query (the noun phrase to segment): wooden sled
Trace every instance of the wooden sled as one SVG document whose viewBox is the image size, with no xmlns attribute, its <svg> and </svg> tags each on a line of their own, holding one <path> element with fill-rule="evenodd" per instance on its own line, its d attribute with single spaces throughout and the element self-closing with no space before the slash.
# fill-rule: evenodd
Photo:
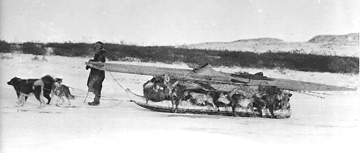
<svg viewBox="0 0 360 153">
<path fill-rule="evenodd" d="M 201 106 L 193 105 L 189 102 L 185 101 L 181 101 L 178 107 L 177 113 L 201 114 L 214 115 L 222 115 L 231 116 L 233 115 L 231 107 L 219 107 L 219 111 L 210 106 Z M 126 89 L 127 93 L 128 92 L 131 97 L 132 102 L 133 102 L 139 106 L 153 111 L 171 113 L 172 111 L 172 105 L 170 101 L 154 102 L 149 100 L 147 103 L 144 97 L 133 92 L 129 89 Z M 243 117 L 260 117 L 259 113 L 256 111 L 252 112 L 249 110 L 245 110 L 240 108 L 236 108 L 236 115 Z M 289 118 L 291 115 L 291 109 L 289 109 L 284 111 L 280 110 L 274 111 L 275 118 L 281 119 L 285 118 Z M 267 118 L 271 117 L 270 116 L 270 112 L 266 111 L 263 111 L 263 116 L 261 117 Z"/>
</svg>

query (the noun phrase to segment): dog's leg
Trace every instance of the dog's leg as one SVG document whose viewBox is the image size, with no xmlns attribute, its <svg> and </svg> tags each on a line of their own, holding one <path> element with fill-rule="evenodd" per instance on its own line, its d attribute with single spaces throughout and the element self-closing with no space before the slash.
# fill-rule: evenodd
<svg viewBox="0 0 360 153">
<path fill-rule="evenodd" d="M 44 99 L 45 99 L 43 95 L 42 97 L 40 94 L 40 108 L 47 106 L 46 105 L 46 103 Z"/>
<path fill-rule="evenodd" d="M 54 97 L 54 91 L 52 89 L 51 94 L 51 100 L 49 101 L 49 105 L 50 104 Z"/>
<path fill-rule="evenodd" d="M 41 99 L 41 103 L 42 107 L 45 107 L 46 105 L 46 103 L 44 99 Z"/>
<path fill-rule="evenodd" d="M 42 99 L 45 99 L 44 94 L 44 90 L 43 92 L 44 88 L 44 85 L 42 85 L 41 88 L 40 97 L 41 105 L 44 104 L 44 108 L 45 106 L 45 101 Z M 41 106 L 41 107 L 42 107 L 43 106 Z"/>
<path fill-rule="evenodd" d="M 70 100 L 71 99 L 67 98 L 69 103 L 68 105 L 70 106 L 71 104 Z"/>
<path fill-rule="evenodd" d="M 22 95 L 21 98 L 21 103 L 20 101 L 21 107 L 23 107 L 25 102 L 25 98 L 28 97 L 26 95 Z"/>
<path fill-rule="evenodd" d="M 38 108 L 46 107 L 44 106 L 46 105 L 45 102 L 41 96 L 40 97 L 39 99 L 38 99 L 40 103 L 40 106 Z"/>
<path fill-rule="evenodd" d="M 64 101 L 64 96 L 61 96 L 62 103 L 61 104 L 62 106 L 63 104 L 65 100 Z"/>
<path fill-rule="evenodd" d="M 18 99 L 16 103 L 18 104 L 19 107 L 20 98 L 21 94 L 20 92 L 17 92 L 17 95 Z"/>
<path fill-rule="evenodd" d="M 56 106 L 60 107 L 59 103 L 60 99 L 60 97 L 58 97 L 56 104 Z"/>
<path fill-rule="evenodd" d="M 54 84 L 51 90 L 51 100 L 55 99 L 54 98 L 54 96 L 58 96 L 59 95 L 58 91 L 59 93 L 59 87 L 58 83 L 54 83 Z"/>
<path fill-rule="evenodd" d="M 21 107 L 20 106 L 22 102 L 23 95 L 20 93 L 18 98 L 17 105 L 18 103 L 17 107 Z"/>
<path fill-rule="evenodd" d="M 46 104 L 49 105 L 51 101 L 51 99 L 50 94 L 52 94 L 47 92 L 43 94 L 45 95 L 44 96 L 47 100 Z"/>
<path fill-rule="evenodd" d="M 40 99 L 39 100 L 40 104 L 40 108 L 47 106 L 46 105 L 46 101 L 44 100 L 45 98 L 40 95 Z"/>
<path fill-rule="evenodd" d="M 42 80 L 39 80 L 35 82 L 34 83 L 33 87 L 35 96 L 40 103 L 40 107 L 38 108 L 45 107 L 45 101 L 43 100 L 44 98 L 44 84 Z M 38 89 L 39 87 L 40 85 L 40 90 Z M 44 107 L 43 105 L 44 103 Z"/>
<path fill-rule="evenodd" d="M 25 102 L 25 98 L 28 97 L 26 95 L 22 95 L 21 100 L 21 107 L 23 107 Z"/>
</svg>

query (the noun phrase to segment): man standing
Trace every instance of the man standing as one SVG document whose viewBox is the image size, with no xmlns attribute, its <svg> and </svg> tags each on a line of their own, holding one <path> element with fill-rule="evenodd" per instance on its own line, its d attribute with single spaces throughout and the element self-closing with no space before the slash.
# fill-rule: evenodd
<svg viewBox="0 0 360 153">
<path fill-rule="evenodd" d="M 89 102 L 88 105 L 93 106 L 97 106 L 100 104 L 101 92 L 102 88 L 102 84 L 105 78 L 105 71 L 96 69 L 95 68 L 91 68 L 87 83 L 88 88 L 88 92 L 93 92 L 95 95 L 93 102 Z M 94 48 L 95 52 L 96 52 L 93 59 L 90 59 L 89 62 L 100 62 L 105 63 L 105 55 L 106 51 L 103 47 L 103 43 L 99 41 L 95 43 Z M 86 67 L 87 70 L 91 67 L 87 66 Z"/>
</svg>

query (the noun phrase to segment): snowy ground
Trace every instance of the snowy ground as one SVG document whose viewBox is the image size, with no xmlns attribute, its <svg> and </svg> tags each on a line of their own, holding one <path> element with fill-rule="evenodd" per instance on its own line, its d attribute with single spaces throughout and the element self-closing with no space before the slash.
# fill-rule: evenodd
<svg viewBox="0 0 360 153">
<path fill-rule="evenodd" d="M 124 88 L 129 88 L 141 95 L 142 84 L 152 76 L 145 76 L 106 72 L 106 78 L 103 85 L 103 98 L 99 107 L 89 107 L 83 103 L 87 88 L 86 83 L 89 71 L 85 70 L 85 63 L 89 58 L 75 58 L 55 56 L 46 57 L 49 62 L 31 61 L 33 55 L 15 54 L 4 54 L 3 57 L 9 57 L 0 60 L 1 71 L 0 84 L 1 125 L 0 152 L 50 152 L 79 151 L 96 152 L 105 151 L 112 152 L 127 151 L 138 152 L 142 151 L 151 152 L 171 152 L 200 151 L 221 152 L 234 150 L 245 151 L 257 151 L 277 152 L 286 150 L 293 152 L 316 151 L 345 151 L 357 148 L 359 140 L 359 111 L 359 92 L 328 92 L 319 95 L 325 97 L 324 99 L 295 92 L 291 100 L 293 115 L 288 119 L 273 119 L 199 115 L 163 113 L 149 111 L 130 102 L 126 92 L 119 86 L 117 82 Z M 33 97 L 29 98 L 24 107 L 16 107 L 16 94 L 12 87 L 5 83 L 15 76 L 25 78 L 39 78 L 47 74 L 63 78 L 63 83 L 73 88 L 72 93 L 78 97 L 71 102 L 78 108 L 57 107 L 53 104 L 38 110 L 39 102 Z M 283 78 L 359 88 L 359 75 L 351 75 L 289 71 L 230 68 L 215 68 L 224 72 L 245 71 L 252 73 L 263 71 L 266 76 Z M 148 65 L 178 68 L 188 68 L 185 64 L 169 65 L 157 63 L 132 63 L 130 64 Z M 92 100 L 92 94 L 87 101 Z"/>
</svg>

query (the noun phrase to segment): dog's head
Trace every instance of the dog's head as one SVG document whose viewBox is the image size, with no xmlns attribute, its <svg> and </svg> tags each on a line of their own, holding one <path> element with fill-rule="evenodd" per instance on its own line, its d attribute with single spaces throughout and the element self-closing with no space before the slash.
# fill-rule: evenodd
<svg viewBox="0 0 360 153">
<path fill-rule="evenodd" d="M 55 83 L 57 83 L 61 84 L 62 82 L 62 78 L 55 78 Z"/>
<path fill-rule="evenodd" d="M 25 83 L 26 81 L 23 79 L 16 77 L 12 78 L 9 82 L 7 82 L 8 85 L 17 86 L 21 84 L 21 83 Z"/>
</svg>

